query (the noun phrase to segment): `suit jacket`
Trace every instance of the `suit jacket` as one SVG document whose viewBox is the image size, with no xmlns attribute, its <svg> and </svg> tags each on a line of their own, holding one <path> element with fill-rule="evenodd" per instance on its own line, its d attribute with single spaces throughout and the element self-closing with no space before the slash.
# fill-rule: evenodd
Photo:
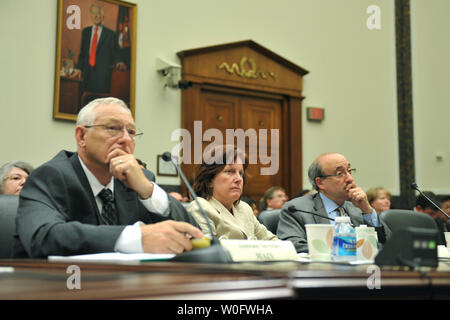
<svg viewBox="0 0 450 320">
<path fill-rule="evenodd" d="M 61 151 L 53 159 L 34 170 L 27 180 L 20 194 L 18 212 L 16 220 L 16 231 L 13 247 L 13 257 L 46 257 L 50 255 L 72 255 L 105 252 L 112 252 L 119 236 L 125 227 L 138 221 L 148 224 L 170 219 L 185 221 L 198 226 L 194 219 L 190 216 L 179 202 L 169 196 L 169 205 L 170 213 L 168 217 L 147 211 L 138 198 L 138 194 L 133 190 L 126 187 L 121 181 L 114 179 L 114 199 L 120 225 L 100 225 L 99 212 L 95 199 L 86 176 L 81 166 L 77 153 Z M 147 171 L 146 176 L 154 179 L 154 175 Z"/>
<path fill-rule="evenodd" d="M 209 219 L 215 237 L 225 239 L 253 239 L 255 238 L 259 240 L 278 240 L 276 236 L 266 229 L 266 227 L 259 223 L 253 213 L 253 211 L 249 205 L 243 201 L 240 202 L 232 208 L 233 214 L 227 209 L 217 200 L 213 197 L 209 200 L 199 197 L 198 196 L 199 203 L 202 206 Z M 206 234 L 210 234 L 207 223 L 195 201 L 193 201 L 188 207 L 187 209 L 194 217 L 200 226 L 203 233 Z"/>
<path fill-rule="evenodd" d="M 293 205 L 298 209 L 315 213 L 322 216 L 327 217 L 328 216 L 319 193 L 309 195 L 293 199 L 285 203 L 281 212 L 277 232 L 277 236 L 282 240 L 290 240 L 298 252 L 308 252 L 308 249 L 305 224 L 330 224 L 330 220 L 314 215 L 301 212 L 290 212 L 287 208 Z M 363 218 L 361 210 L 353 205 L 350 201 L 346 201 L 343 206 L 348 214 L 353 225 L 358 226 L 362 224 L 367 224 Z M 379 234 L 384 232 L 384 227 L 377 227 L 376 229 Z"/>
<path fill-rule="evenodd" d="M 83 82 L 83 91 L 90 91 L 100 93 L 110 93 L 112 68 L 116 65 L 115 64 L 122 61 L 120 54 L 116 33 L 107 27 L 103 26 L 101 34 L 97 44 L 96 57 L 96 63 L 93 68 L 89 64 L 90 43 L 91 41 L 92 26 L 83 29 L 80 51 L 77 66 L 78 69 L 82 70 Z"/>
</svg>

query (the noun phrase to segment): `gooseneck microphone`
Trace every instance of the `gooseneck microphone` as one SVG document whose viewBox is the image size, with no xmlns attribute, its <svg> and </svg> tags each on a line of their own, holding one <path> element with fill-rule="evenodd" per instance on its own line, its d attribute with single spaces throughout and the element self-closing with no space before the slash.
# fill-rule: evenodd
<svg viewBox="0 0 450 320">
<path fill-rule="evenodd" d="M 220 245 L 220 241 L 213 235 L 213 231 L 209 221 L 209 219 L 203 208 L 199 202 L 196 194 L 191 185 L 183 173 L 177 162 L 175 162 L 171 153 L 165 151 L 162 155 L 162 159 L 167 162 L 171 162 L 180 176 L 199 208 L 201 213 L 206 221 L 211 237 L 211 243 L 209 247 L 201 248 L 181 253 L 170 260 L 175 261 L 183 262 L 214 263 L 229 263 L 233 262 L 230 254 Z"/>
<path fill-rule="evenodd" d="M 306 213 L 320 217 L 326 219 L 333 221 L 335 220 L 335 219 L 325 216 L 315 213 L 312 212 L 299 209 L 297 209 L 293 204 L 286 209 L 292 213 L 297 212 L 301 212 Z"/>
<path fill-rule="evenodd" d="M 437 209 L 442 213 L 449 219 L 450 219 L 450 216 L 444 211 L 435 203 L 427 196 L 423 193 L 415 182 L 412 182 L 411 184 L 411 188 L 417 191 L 424 197 Z"/>
</svg>

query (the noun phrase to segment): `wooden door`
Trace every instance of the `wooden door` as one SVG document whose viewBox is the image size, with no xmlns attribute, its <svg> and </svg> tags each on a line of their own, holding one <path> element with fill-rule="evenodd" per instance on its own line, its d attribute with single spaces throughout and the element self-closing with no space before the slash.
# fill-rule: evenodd
<svg viewBox="0 0 450 320">
<path fill-rule="evenodd" d="M 241 112 L 240 115 L 240 125 L 244 130 L 253 129 L 258 135 L 257 148 L 246 145 L 246 152 L 249 158 L 249 166 L 247 170 L 248 180 L 245 188 L 244 193 L 250 195 L 254 200 L 259 200 L 267 189 L 273 186 L 281 186 L 286 188 L 283 184 L 281 162 L 281 113 L 281 101 L 261 98 L 245 97 L 240 99 Z M 256 164 L 254 160 L 257 159 Z"/>
<path fill-rule="evenodd" d="M 220 130 L 222 137 L 222 143 L 231 143 L 245 149 L 249 162 L 247 170 L 247 181 L 244 193 L 259 201 L 266 189 L 272 186 L 283 186 L 283 181 L 281 173 L 281 147 L 280 139 L 282 101 L 258 97 L 244 96 L 230 93 L 207 91 L 201 92 L 200 105 L 200 114 L 204 115 L 202 122 L 203 151 L 210 144 L 217 141 L 212 138 L 205 139 L 205 131 L 212 129 Z M 264 167 L 267 174 L 260 174 L 264 171 Z"/>
</svg>

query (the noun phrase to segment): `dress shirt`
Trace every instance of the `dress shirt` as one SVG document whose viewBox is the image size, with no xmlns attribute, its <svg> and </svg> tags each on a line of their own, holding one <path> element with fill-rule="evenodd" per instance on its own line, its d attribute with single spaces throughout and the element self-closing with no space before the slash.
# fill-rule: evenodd
<svg viewBox="0 0 450 320">
<path fill-rule="evenodd" d="M 98 26 L 94 25 L 93 25 L 91 30 L 90 45 L 90 49 L 92 45 L 92 40 L 94 36 L 94 31 L 97 27 L 97 45 L 100 39 L 101 34 L 103 27 L 103 25 Z"/>
<path fill-rule="evenodd" d="M 335 202 L 327 197 L 322 193 L 319 193 L 323 203 L 325 211 L 326 211 L 329 217 L 330 218 L 334 219 L 339 216 L 340 216 L 339 207 Z M 370 225 L 374 227 L 379 227 L 380 223 L 376 212 L 373 208 L 372 213 L 366 214 L 362 214 L 364 221 Z M 334 221 L 330 221 L 330 223 L 334 224 L 335 222 Z"/>
<path fill-rule="evenodd" d="M 140 228 L 143 223 L 139 221 L 132 225 L 126 226 L 117 240 L 115 245 L 114 250 L 118 252 L 131 253 L 143 253 L 142 242 L 142 236 Z M 167 195 L 165 191 L 159 187 L 156 183 L 152 182 L 154 186 L 152 196 L 147 199 L 140 200 L 147 210 L 158 213 L 164 216 L 169 215 L 169 203 Z M 93 174 L 85 165 L 80 157 L 79 158 L 81 165 L 85 173 L 95 198 L 100 213 L 102 210 L 102 201 L 98 195 L 102 189 L 107 188 L 111 190 L 114 197 L 114 178 L 112 177 L 110 182 L 107 185 L 103 186 Z"/>
</svg>

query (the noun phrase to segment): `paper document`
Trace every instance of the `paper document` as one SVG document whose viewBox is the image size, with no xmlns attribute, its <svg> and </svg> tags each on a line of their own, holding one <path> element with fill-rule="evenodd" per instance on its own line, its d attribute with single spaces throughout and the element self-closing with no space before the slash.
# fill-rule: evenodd
<svg viewBox="0 0 450 320">
<path fill-rule="evenodd" d="M 170 259 L 176 255 L 172 254 L 163 254 L 141 253 L 130 254 L 124 253 L 111 252 L 111 253 L 86 254 L 84 255 L 62 256 L 49 256 L 48 259 L 49 261 L 62 262 L 135 262 L 158 261 L 165 261 Z"/>
<path fill-rule="evenodd" d="M 438 245 L 438 258 L 445 259 L 449 259 L 450 257 L 450 249 L 443 245 Z"/>
</svg>

